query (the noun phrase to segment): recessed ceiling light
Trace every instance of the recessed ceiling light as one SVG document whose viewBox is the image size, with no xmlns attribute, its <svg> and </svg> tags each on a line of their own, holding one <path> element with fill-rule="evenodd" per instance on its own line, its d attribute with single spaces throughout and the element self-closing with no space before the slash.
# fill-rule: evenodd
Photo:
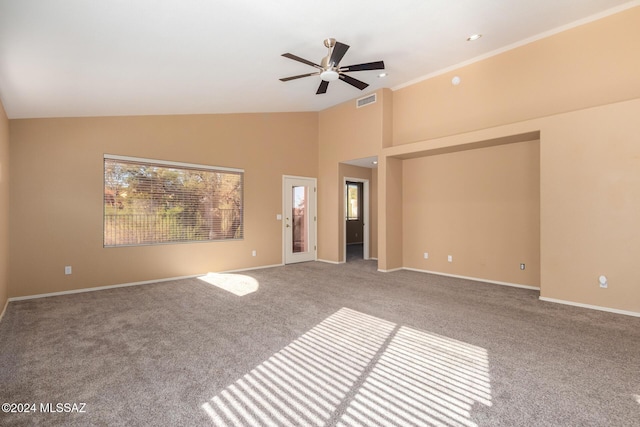
<svg viewBox="0 0 640 427">
<path fill-rule="evenodd" d="M 373 166 L 374 165 L 377 165 L 378 163 L 378 161 L 372 161 Z"/>
<path fill-rule="evenodd" d="M 477 40 L 482 37 L 482 34 L 471 34 L 467 39 L 467 41 L 473 41 Z"/>
<path fill-rule="evenodd" d="M 389 74 L 385 73 L 381 73 L 376 77 L 382 78 L 387 76 Z"/>
</svg>

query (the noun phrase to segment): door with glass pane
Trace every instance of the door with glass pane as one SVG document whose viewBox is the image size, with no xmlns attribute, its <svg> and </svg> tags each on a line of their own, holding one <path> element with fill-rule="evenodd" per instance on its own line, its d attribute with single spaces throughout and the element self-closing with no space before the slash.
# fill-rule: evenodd
<svg viewBox="0 0 640 427">
<path fill-rule="evenodd" d="M 316 260 L 316 178 L 291 177 L 285 176 L 283 180 L 283 192 L 284 208 L 283 217 L 285 256 L 285 264 Z"/>
</svg>

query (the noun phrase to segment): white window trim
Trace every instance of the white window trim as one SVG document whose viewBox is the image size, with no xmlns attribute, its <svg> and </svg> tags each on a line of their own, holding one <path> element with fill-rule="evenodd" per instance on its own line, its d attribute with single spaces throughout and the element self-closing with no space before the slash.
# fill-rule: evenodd
<svg viewBox="0 0 640 427">
<path fill-rule="evenodd" d="M 104 154 L 103 159 L 137 162 L 151 163 L 156 165 L 165 166 L 172 166 L 186 168 L 204 169 L 218 171 L 245 173 L 244 169 L 216 166 L 196 164 L 161 160 L 137 157 L 124 156 L 118 155 Z"/>
</svg>

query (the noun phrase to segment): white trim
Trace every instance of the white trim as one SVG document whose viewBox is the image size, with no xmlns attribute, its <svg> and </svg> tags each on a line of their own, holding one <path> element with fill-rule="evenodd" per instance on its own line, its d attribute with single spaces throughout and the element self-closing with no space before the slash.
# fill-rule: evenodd
<svg viewBox="0 0 640 427">
<path fill-rule="evenodd" d="M 6 300 L 8 301 L 6 301 L 3 309 L 1 313 L 0 314 L 0 322 L 1 322 L 7 309 L 9 301 L 9 299 Z"/>
<path fill-rule="evenodd" d="M 443 276 L 462 279 L 482 282 L 499 285 L 539 291 L 540 287 L 512 283 L 473 277 L 457 275 L 419 269 L 404 267 L 404 270 L 419 272 Z"/>
<path fill-rule="evenodd" d="M 284 264 L 280 263 L 278 264 L 266 265 L 254 267 L 244 268 L 240 269 L 221 271 L 216 273 L 233 273 L 247 271 L 257 270 L 284 266 Z"/>
<path fill-rule="evenodd" d="M 71 290 L 40 294 L 16 297 L 9 298 L 9 301 L 17 301 L 34 299 L 66 295 L 112 289 L 117 288 L 141 285 L 156 283 L 198 277 L 204 274 L 199 274 L 197 275 L 181 276 L 177 277 L 152 280 L 119 284 L 77 289 Z"/>
<path fill-rule="evenodd" d="M 384 269 L 379 269 L 376 271 L 384 273 L 389 273 L 398 271 L 406 269 L 403 267 L 399 267 L 401 268 L 395 268 L 386 270 Z"/>
<path fill-rule="evenodd" d="M 244 173 L 244 169 L 232 168 L 216 166 L 178 162 L 144 158 L 105 154 L 103 156 L 104 159 L 126 161 L 148 163 L 152 163 L 156 165 L 181 167 L 185 168 L 206 169 L 204 170 L 222 171 Z"/>
<path fill-rule="evenodd" d="M 636 317 L 640 317 L 640 312 L 636 312 L 616 309 L 600 306 L 598 306 L 569 301 L 551 298 L 539 296 L 539 300 L 547 302 L 555 303 L 579 307 L 589 309 L 607 312 L 624 315 Z"/>
<path fill-rule="evenodd" d="M 554 35 L 571 29 L 609 16 L 632 8 L 640 5 L 640 0 L 634 0 L 629 2 L 578 20 L 535 35 L 476 57 L 436 71 L 390 88 L 394 91 L 413 85 L 420 82 L 452 71 L 492 57 L 528 44 Z"/>
<path fill-rule="evenodd" d="M 370 257 L 369 260 L 373 260 L 378 261 L 378 258 L 372 257 Z"/>
<path fill-rule="evenodd" d="M 317 178 L 313 177 L 309 177 L 293 175 L 282 175 L 284 180 L 284 178 L 300 179 L 304 180 L 308 179 L 312 179 L 317 180 Z"/>
<path fill-rule="evenodd" d="M 150 284 L 201 277 L 201 276 L 206 276 L 206 274 L 201 274 L 182 276 L 135 282 L 87 288 L 33 295 L 17 297 L 12 297 L 8 299 L 7 304 L 9 302 L 42 298 L 74 294 L 112 289 L 126 287 Z M 284 264 L 274 264 L 270 265 L 252 267 L 241 269 L 221 271 L 218 273 L 231 273 L 269 268 L 282 266 Z"/>
<path fill-rule="evenodd" d="M 320 259 L 315 260 L 319 262 L 326 263 L 336 265 L 344 264 L 346 262 L 342 261 L 335 261 Z"/>
</svg>

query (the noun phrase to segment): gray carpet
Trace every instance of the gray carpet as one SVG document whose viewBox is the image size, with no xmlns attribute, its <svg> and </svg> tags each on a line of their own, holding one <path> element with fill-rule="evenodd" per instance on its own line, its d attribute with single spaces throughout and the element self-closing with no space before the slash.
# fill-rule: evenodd
<svg viewBox="0 0 640 427">
<path fill-rule="evenodd" d="M 240 296 L 198 279 L 184 280 L 10 303 L 0 327 L 0 402 L 36 403 L 35 413 L 0 413 L 0 425 L 325 425 L 562 426 L 639 426 L 640 414 L 640 319 L 542 302 L 536 292 L 412 272 L 377 273 L 375 261 L 356 261 L 341 265 L 310 263 L 246 272 L 245 277 L 213 276 L 208 280 L 240 294 L 258 289 Z"/>
<path fill-rule="evenodd" d="M 364 250 L 363 248 L 363 244 L 350 244 L 346 246 L 346 262 L 358 261 L 363 260 L 364 256 L 363 254 Z"/>
</svg>

